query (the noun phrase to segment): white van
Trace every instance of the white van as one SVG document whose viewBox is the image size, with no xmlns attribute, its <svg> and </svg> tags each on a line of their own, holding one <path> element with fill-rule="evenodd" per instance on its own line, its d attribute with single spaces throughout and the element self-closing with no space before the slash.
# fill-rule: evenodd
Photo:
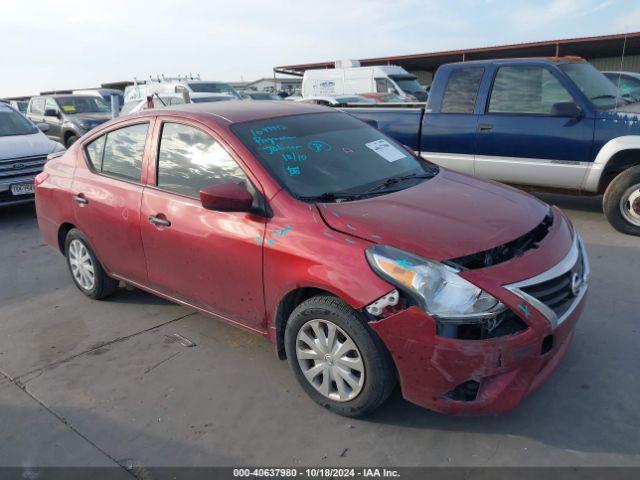
<svg viewBox="0 0 640 480">
<path fill-rule="evenodd" d="M 192 97 L 192 94 L 207 94 L 211 96 L 222 95 L 230 96 L 241 100 L 241 96 L 228 83 L 188 78 L 179 78 L 163 78 L 155 79 L 142 83 L 135 82 L 134 85 L 126 86 L 124 94 L 124 102 L 126 103 L 142 99 L 157 94 L 161 96 L 175 94 L 181 94 L 186 90 Z"/>
<path fill-rule="evenodd" d="M 302 97 L 310 97 L 328 95 L 347 95 L 369 93 L 395 93 L 411 101 L 426 102 L 428 95 L 424 89 L 417 81 L 415 76 L 409 73 L 400 66 L 380 66 L 362 67 L 358 66 L 342 68 L 306 70 L 303 77 L 302 88 Z"/>
</svg>

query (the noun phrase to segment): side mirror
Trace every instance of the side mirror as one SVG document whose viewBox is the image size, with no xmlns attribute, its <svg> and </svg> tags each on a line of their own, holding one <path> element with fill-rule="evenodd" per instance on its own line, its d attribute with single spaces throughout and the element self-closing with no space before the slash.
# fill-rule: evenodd
<svg viewBox="0 0 640 480">
<path fill-rule="evenodd" d="M 46 133 L 50 128 L 50 126 L 46 123 L 38 123 L 36 126 L 41 132 Z"/>
<path fill-rule="evenodd" d="M 553 104 L 551 111 L 551 115 L 560 117 L 579 118 L 583 115 L 582 111 L 576 103 L 572 102 L 561 102 Z"/>
<path fill-rule="evenodd" d="M 253 203 L 253 197 L 243 186 L 233 183 L 223 183 L 219 184 L 211 185 L 200 190 L 200 199 L 203 207 L 210 210 L 225 211 L 250 211 Z"/>
<path fill-rule="evenodd" d="M 44 113 L 44 116 L 49 117 L 59 117 L 60 115 L 59 111 L 55 109 L 46 109 Z"/>
</svg>

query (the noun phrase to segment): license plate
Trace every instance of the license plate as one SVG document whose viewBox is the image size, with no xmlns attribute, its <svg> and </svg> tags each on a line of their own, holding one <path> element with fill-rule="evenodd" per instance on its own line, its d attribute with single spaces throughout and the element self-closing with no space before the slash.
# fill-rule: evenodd
<svg viewBox="0 0 640 480">
<path fill-rule="evenodd" d="M 18 195 L 33 194 L 34 192 L 34 187 L 33 183 L 26 183 L 22 184 L 16 184 L 10 186 L 11 190 L 13 196 Z"/>
</svg>

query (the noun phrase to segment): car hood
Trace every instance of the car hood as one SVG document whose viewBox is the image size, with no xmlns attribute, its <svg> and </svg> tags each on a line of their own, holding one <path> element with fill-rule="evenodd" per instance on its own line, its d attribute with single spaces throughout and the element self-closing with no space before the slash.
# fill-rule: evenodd
<svg viewBox="0 0 640 480">
<path fill-rule="evenodd" d="M 415 186 L 401 191 L 357 201 L 337 203 L 319 204 L 319 209 L 325 222 L 333 229 L 377 243 L 391 245 L 433 260 L 451 259 L 475 253 L 501 245 L 517 238 L 532 230 L 543 220 L 548 210 L 546 204 L 527 194 L 510 187 L 441 169 L 438 175 Z"/>
<path fill-rule="evenodd" d="M 0 136 L 0 160 L 50 154 L 54 149 L 55 143 L 47 137 L 43 133 L 38 131 L 37 133 L 26 135 Z"/>
</svg>

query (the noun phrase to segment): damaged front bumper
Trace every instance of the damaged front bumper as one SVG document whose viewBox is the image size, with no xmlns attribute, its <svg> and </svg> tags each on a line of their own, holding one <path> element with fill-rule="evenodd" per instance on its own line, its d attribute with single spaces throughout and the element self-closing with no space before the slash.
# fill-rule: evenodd
<svg viewBox="0 0 640 480">
<path fill-rule="evenodd" d="M 414 306 L 369 323 L 390 351 L 396 366 L 403 394 L 407 400 L 434 411 L 457 415 L 487 415 L 505 412 L 517 406 L 521 400 L 544 382 L 562 359 L 572 338 L 575 325 L 584 308 L 588 286 L 588 260 L 579 237 L 575 234 L 569 253 L 542 274 L 530 276 L 528 280 L 493 286 L 491 292 L 527 325 L 525 329 L 492 338 L 466 340 L 439 335 L 437 319 Z M 476 284 L 505 277 L 515 264 L 492 268 L 491 277 L 480 271 L 468 275 L 475 275 Z M 556 306 L 546 293 L 560 287 L 572 290 L 566 302 Z M 513 261 L 527 267 L 524 271 L 532 271 L 536 261 L 536 254 L 532 253 L 528 258 Z M 540 250 L 554 249 L 558 242 L 553 241 Z M 544 302 L 554 306 L 552 310 Z"/>
<path fill-rule="evenodd" d="M 584 295 L 572 312 L 557 329 L 540 332 L 531 329 L 509 336 L 484 340 L 456 340 L 436 336 L 435 320 L 415 307 L 370 324 L 388 348 L 396 364 L 403 395 L 408 400 L 423 407 L 446 414 L 465 415 L 499 414 L 517 406 L 521 400 L 545 381 L 563 357 L 573 334 L 573 328 L 584 307 L 585 299 Z M 467 401 L 452 399 L 450 393 L 457 388 L 464 388 L 469 381 L 478 383 L 477 392 L 473 399 Z"/>
</svg>

